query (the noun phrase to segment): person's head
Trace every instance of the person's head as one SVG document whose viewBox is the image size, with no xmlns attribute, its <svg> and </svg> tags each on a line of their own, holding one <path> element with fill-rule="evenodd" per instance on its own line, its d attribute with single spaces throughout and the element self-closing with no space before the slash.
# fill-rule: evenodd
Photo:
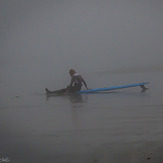
<svg viewBox="0 0 163 163">
<path fill-rule="evenodd" d="M 70 69 L 69 72 L 70 76 L 72 76 L 77 72 L 73 69 Z"/>
</svg>

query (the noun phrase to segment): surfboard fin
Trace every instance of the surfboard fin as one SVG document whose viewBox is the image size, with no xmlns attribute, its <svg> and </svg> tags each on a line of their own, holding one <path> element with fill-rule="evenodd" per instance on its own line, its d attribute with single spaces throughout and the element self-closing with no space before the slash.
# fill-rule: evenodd
<svg viewBox="0 0 163 163">
<path fill-rule="evenodd" d="M 140 85 L 140 86 L 142 89 L 142 91 L 145 91 L 149 89 L 144 86 L 144 85 Z"/>
</svg>

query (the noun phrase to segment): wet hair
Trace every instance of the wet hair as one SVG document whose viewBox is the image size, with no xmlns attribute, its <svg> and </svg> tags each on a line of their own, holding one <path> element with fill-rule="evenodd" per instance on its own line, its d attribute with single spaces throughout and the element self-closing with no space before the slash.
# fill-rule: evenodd
<svg viewBox="0 0 163 163">
<path fill-rule="evenodd" d="M 70 69 L 69 72 L 70 75 L 72 75 L 76 73 L 77 72 L 73 69 Z"/>
</svg>

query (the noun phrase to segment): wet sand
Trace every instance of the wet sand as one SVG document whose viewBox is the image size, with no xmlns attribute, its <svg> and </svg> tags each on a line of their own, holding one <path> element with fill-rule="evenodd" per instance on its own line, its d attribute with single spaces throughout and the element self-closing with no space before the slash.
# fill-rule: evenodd
<svg viewBox="0 0 163 163">
<path fill-rule="evenodd" d="M 46 162 L 51 163 L 131 163 L 144 163 L 148 162 L 153 163 L 162 163 L 163 159 L 162 153 L 163 151 L 163 129 L 162 125 L 163 109 L 161 82 L 161 80 L 152 80 L 149 86 L 150 89 L 142 93 L 140 87 L 123 90 L 120 90 L 107 93 L 102 93 L 73 96 L 58 96 L 47 98 L 43 93 L 39 94 L 24 94 L 23 96 L 15 94 L 11 94 L 7 96 L 2 96 L 4 101 L 1 101 L 0 114 L 0 162 L 25 163 L 42 163 Z M 160 74 L 154 77 L 160 77 Z"/>
<path fill-rule="evenodd" d="M 149 105 L 150 98 L 150 92 L 142 93 L 134 89 L 130 91 L 114 92 L 106 94 L 100 94 L 84 95 L 76 97 L 65 96 L 53 97 L 46 99 L 45 95 L 37 95 L 19 99 L 13 99 L 18 106 L 10 107 L 12 106 L 1 107 L 1 112 L 0 116 L 1 122 L 1 137 L 0 142 L 1 146 L 0 150 L 1 158 L 6 158 L 10 162 L 19 163 L 38 162 L 42 163 L 47 162 L 68 163 L 67 162 L 73 163 L 77 162 L 82 163 L 90 162 L 95 163 L 102 162 L 117 163 L 143 163 L 148 162 L 161 163 L 163 159 L 162 153 L 163 149 L 163 131 L 162 127 L 163 105 L 159 104 Z M 35 97 L 35 105 L 27 105 L 27 101 L 32 101 Z M 118 101 L 117 105 L 114 100 Z M 131 100 L 127 103 L 125 102 Z M 26 103 L 26 105 L 21 105 Z"/>
</svg>

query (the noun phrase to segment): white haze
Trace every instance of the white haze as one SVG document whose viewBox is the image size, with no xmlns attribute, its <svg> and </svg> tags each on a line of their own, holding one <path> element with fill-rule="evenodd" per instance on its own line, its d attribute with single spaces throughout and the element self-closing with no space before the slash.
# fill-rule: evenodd
<svg viewBox="0 0 163 163">
<path fill-rule="evenodd" d="M 32 93 L 43 92 L 45 87 L 49 87 L 55 89 L 66 86 L 69 82 L 68 69 L 73 68 L 80 72 L 87 80 L 90 86 L 94 79 L 94 83 L 99 74 L 111 75 L 109 73 L 131 72 L 150 71 L 162 71 L 163 49 L 163 4 L 162 0 L 99 0 L 89 0 L 85 1 L 77 0 L 26 0 L 0 0 L 0 86 L 3 93 L 9 91 L 21 94 L 27 91 Z"/>
</svg>

